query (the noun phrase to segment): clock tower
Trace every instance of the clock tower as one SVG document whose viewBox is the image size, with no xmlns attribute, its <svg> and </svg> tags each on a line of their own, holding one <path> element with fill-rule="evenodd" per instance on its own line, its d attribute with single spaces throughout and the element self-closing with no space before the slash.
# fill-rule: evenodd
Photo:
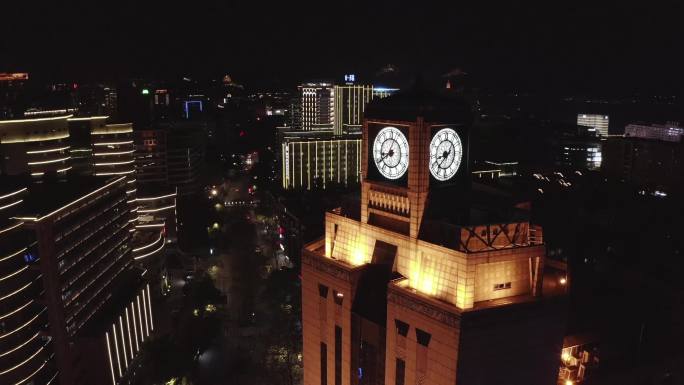
<svg viewBox="0 0 684 385">
<path fill-rule="evenodd" d="M 435 93 L 414 89 L 372 102 L 366 109 L 361 156 L 362 180 L 360 207 L 341 206 L 325 213 L 325 236 L 306 245 L 302 251 L 302 306 L 304 385 L 368 385 L 372 384 L 451 385 L 547 384 L 557 380 L 564 329 L 565 272 L 557 267 L 546 267 L 542 228 L 530 222 L 529 203 L 513 194 L 485 185 L 470 183 L 469 144 L 472 114 L 469 105 L 451 93 Z"/>
<path fill-rule="evenodd" d="M 469 128 L 472 120 L 469 106 L 461 100 L 447 94 L 429 93 L 425 91 L 412 90 L 389 98 L 377 101 L 369 106 L 363 128 L 363 145 L 362 164 L 361 221 L 417 238 L 431 190 L 449 190 L 462 197 L 470 189 L 469 166 Z"/>
</svg>

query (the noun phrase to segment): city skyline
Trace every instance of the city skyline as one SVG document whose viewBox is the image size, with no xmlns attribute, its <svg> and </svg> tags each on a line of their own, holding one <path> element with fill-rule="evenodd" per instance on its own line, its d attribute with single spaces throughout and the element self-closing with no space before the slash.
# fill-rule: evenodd
<svg viewBox="0 0 684 385">
<path fill-rule="evenodd" d="M 217 77 L 228 72 L 240 82 L 262 87 L 291 86 L 304 79 L 355 73 L 368 80 L 385 65 L 393 64 L 409 79 L 420 73 L 430 77 L 438 77 L 460 67 L 483 86 L 554 92 L 649 92 L 667 94 L 679 93 L 682 75 L 677 69 L 680 54 L 673 48 L 682 35 L 673 19 L 677 13 L 663 6 L 634 3 L 594 4 L 590 9 L 567 5 L 497 5 L 496 11 L 484 4 L 457 3 L 420 8 L 405 2 L 375 2 L 368 4 L 275 3 L 263 6 L 249 3 L 212 2 L 184 6 L 181 13 L 177 7 L 155 3 L 135 4 L 123 2 L 83 3 L 70 6 L 40 4 L 41 12 L 36 12 L 29 2 L 8 4 L 5 13 L 15 15 L 0 26 L 4 35 L 13 37 L 3 41 L 0 68 L 4 71 L 26 71 L 46 79 L 88 81 L 141 77 L 173 78 L 182 76 Z M 370 29 L 340 27 L 353 21 L 371 25 Z M 291 39 L 296 36 L 308 39 L 306 52 Z M 59 62 L 52 62 L 49 57 L 60 57 Z"/>
</svg>

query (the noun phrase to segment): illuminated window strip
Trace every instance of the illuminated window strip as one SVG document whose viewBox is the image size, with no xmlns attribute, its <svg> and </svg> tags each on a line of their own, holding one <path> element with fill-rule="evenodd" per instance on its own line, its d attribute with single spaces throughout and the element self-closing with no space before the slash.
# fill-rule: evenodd
<svg viewBox="0 0 684 385">
<path fill-rule="evenodd" d="M 73 117 L 73 114 L 68 115 L 55 117 L 38 118 L 34 119 L 28 119 L 10 120 L 0 121 L 0 124 L 22 123 L 31 122 L 45 121 L 58 120 L 66 120 Z"/>
<path fill-rule="evenodd" d="M 140 256 L 134 257 L 134 260 L 138 260 L 143 259 L 162 250 L 164 247 L 166 243 L 165 242 L 161 244 L 160 247 L 151 252 L 148 253 Z"/>
<path fill-rule="evenodd" d="M 131 144 L 134 142 L 132 141 L 124 141 L 120 142 L 107 142 L 95 143 L 92 145 L 97 146 L 105 146 L 116 145 Z"/>
<path fill-rule="evenodd" d="M 125 129 L 111 129 L 106 128 L 99 130 L 95 130 L 91 132 L 91 135 L 112 135 L 128 133 L 134 132 L 132 128 Z"/>
<path fill-rule="evenodd" d="M 128 367 L 128 357 L 126 351 L 125 341 L 125 337 L 123 329 L 123 323 L 122 318 L 123 317 L 119 316 L 119 324 L 123 350 L 123 354 L 125 366 L 125 369 L 129 368 Z"/>
<path fill-rule="evenodd" d="M 123 376 L 120 360 L 120 358 L 118 346 L 118 342 L 116 334 L 116 330 L 115 325 L 112 325 L 113 331 L 114 344 L 115 348 L 119 377 Z"/>
<path fill-rule="evenodd" d="M 156 224 L 140 225 L 136 225 L 135 228 L 142 228 L 159 227 L 164 227 L 164 223 L 160 223 L 162 224 Z"/>
<path fill-rule="evenodd" d="M 56 372 L 53 376 L 45 385 L 50 385 L 54 380 L 58 376 L 59 372 Z"/>
<path fill-rule="evenodd" d="M 29 266 L 27 265 L 22 268 L 12 273 L 1 278 L 0 277 L 0 281 L 2 281 L 10 278 L 16 275 L 29 268 Z"/>
<path fill-rule="evenodd" d="M 102 176 L 121 175 L 125 175 L 133 173 L 136 170 L 129 170 L 131 171 L 117 172 L 111 172 L 99 173 L 95 173 L 96 176 Z"/>
<path fill-rule="evenodd" d="M 130 150 L 128 151 L 114 152 L 96 153 L 92 154 L 95 156 L 103 156 L 118 155 L 122 155 L 127 154 L 134 153 L 135 150 Z"/>
<path fill-rule="evenodd" d="M 27 151 L 26 154 L 37 154 L 44 153 L 57 152 L 65 150 L 70 149 L 70 146 L 67 146 L 63 147 L 56 148 L 41 150 Z"/>
<path fill-rule="evenodd" d="M 26 191 L 28 188 L 25 187 L 17 191 L 1 196 L 0 195 L 0 200 L 3 199 L 19 194 L 22 192 Z"/>
<path fill-rule="evenodd" d="M 0 376 L 10 372 L 22 366 L 37 356 L 40 352 L 44 350 L 45 346 L 45 345 L 41 347 L 34 353 L 26 359 L 20 363 L 2 372 L 0 372 Z"/>
<path fill-rule="evenodd" d="M 134 183 L 138 180 L 136 179 L 132 179 L 126 182 L 127 184 Z"/>
<path fill-rule="evenodd" d="M 149 284 L 147 284 L 147 295 L 149 306 L 150 324 L 150 328 L 152 331 L 154 330 L 153 319 L 152 305 L 151 300 Z"/>
<path fill-rule="evenodd" d="M 106 342 L 110 368 L 112 379 L 113 385 L 116 385 L 116 378 L 115 376 L 113 363 L 110 345 L 110 341 L 108 332 L 106 332 Z"/>
<path fill-rule="evenodd" d="M 133 189 L 131 190 L 127 190 L 126 192 L 127 194 L 131 194 L 137 191 L 137 189 Z"/>
<path fill-rule="evenodd" d="M 137 324 L 135 316 L 135 308 L 133 300 L 131 303 L 131 311 L 132 315 L 131 317 L 133 320 L 133 326 L 135 341 L 136 348 L 136 352 L 138 352 L 140 348 L 139 347 L 138 341 Z"/>
<path fill-rule="evenodd" d="M 137 198 L 138 201 L 147 201 L 161 199 L 172 197 L 176 197 L 176 193 L 172 193 L 170 194 L 156 197 L 142 198 Z"/>
<path fill-rule="evenodd" d="M 35 172 L 30 174 L 32 175 L 30 176 L 40 176 L 44 175 L 44 172 Z"/>
<path fill-rule="evenodd" d="M 136 295 L 136 302 L 137 306 L 138 318 L 140 330 L 140 336 L 141 342 L 144 342 L 145 335 L 144 334 L 142 319 L 142 315 L 140 303 L 140 297 Z"/>
<path fill-rule="evenodd" d="M 131 360 L 133 360 L 135 356 L 134 355 L 132 339 L 130 327 L 130 322 L 128 308 L 127 306 L 125 309 L 126 321 L 126 323 L 128 335 L 129 344 L 129 348 Z"/>
<path fill-rule="evenodd" d="M 81 117 L 69 118 L 68 121 L 81 121 L 100 120 L 104 120 L 109 118 L 109 116 L 92 116 L 90 117 Z"/>
<path fill-rule="evenodd" d="M 14 295 L 22 291 L 28 287 L 33 283 L 33 282 L 34 281 L 30 282 L 24 286 L 18 289 L 13 292 L 2 297 L 0 297 L 0 301 L 1 301 Z"/>
<path fill-rule="evenodd" d="M 46 137 L 44 136 L 25 138 L 27 139 L 19 139 L 1 140 L 0 143 L 5 144 L 25 143 L 36 142 L 42 142 L 54 140 L 68 139 L 70 134 L 66 134 L 57 136 Z"/>
<path fill-rule="evenodd" d="M 22 310 L 34 302 L 34 300 L 30 300 L 30 301 L 16 309 L 4 315 L 0 316 L 0 320 L 1 320 L 10 316 Z M 1 357 L 5 354 L 0 354 L 0 358 Z"/>
<path fill-rule="evenodd" d="M 145 295 L 145 291 L 143 290 L 141 291 L 142 295 L 142 300 L 144 309 L 144 313 L 145 325 L 146 336 L 149 337 L 149 327 L 147 313 L 148 313 Z"/>
<path fill-rule="evenodd" d="M 134 162 L 134 160 L 128 160 L 130 161 L 114 162 L 96 163 L 93 165 L 98 166 L 108 166 L 117 165 L 130 164 Z"/>
<path fill-rule="evenodd" d="M 135 248 L 131 251 L 135 252 L 139 251 L 144 250 L 153 246 L 162 239 L 163 235 L 161 231 L 159 235 L 159 236 L 156 240 L 152 242 L 147 245 L 137 248 Z"/>
<path fill-rule="evenodd" d="M 40 316 L 45 310 L 46 309 L 43 309 L 31 319 L 22 325 L 12 331 L 9 332 L 2 335 L 0 335 L 0 339 L 6 338 L 7 337 L 21 330 L 30 324 Z"/>
<path fill-rule="evenodd" d="M 70 166 L 62 169 L 58 169 L 57 172 L 65 172 L 73 168 Z"/>
<path fill-rule="evenodd" d="M 24 201 L 21 199 L 17 201 L 6 205 L 4 206 L 0 206 L 0 210 L 2 210 L 16 205 Z"/>
<path fill-rule="evenodd" d="M 38 165 L 54 163 L 62 162 L 68 160 L 72 158 L 69 155 L 68 157 L 56 159 L 48 160 L 45 161 L 31 162 L 26 163 L 31 166 L 34 165 Z"/>
<path fill-rule="evenodd" d="M 10 231 L 14 229 L 23 225 L 24 224 L 23 222 L 19 222 L 18 224 L 11 226 L 2 230 L 0 230 L 0 234 Z"/>
<path fill-rule="evenodd" d="M 137 212 L 142 213 L 150 213 L 157 212 L 161 211 L 175 208 L 175 204 L 173 205 L 172 205 L 160 208 L 152 209 L 141 209 Z"/>
<path fill-rule="evenodd" d="M 41 366 L 28 376 L 23 379 L 19 381 L 14 383 L 13 385 L 19 385 L 24 383 L 30 379 L 43 369 L 46 365 L 49 360 L 55 355 L 53 353 L 49 358 L 45 360 Z"/>
<path fill-rule="evenodd" d="M 39 336 L 41 332 L 39 331 L 31 337 L 29 339 L 18 346 L 1 354 L 0 353 L 0 357 L 2 357 L 12 353 L 13 352 L 20 349 L 28 344 L 32 341 L 37 337 Z"/>
</svg>

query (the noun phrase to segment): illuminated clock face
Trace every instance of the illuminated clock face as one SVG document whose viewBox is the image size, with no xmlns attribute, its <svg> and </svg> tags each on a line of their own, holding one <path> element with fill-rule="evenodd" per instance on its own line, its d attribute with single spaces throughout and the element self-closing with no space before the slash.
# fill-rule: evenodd
<svg viewBox="0 0 684 385">
<path fill-rule="evenodd" d="M 454 176 L 458 170 L 461 164 L 463 152 L 462 143 L 458 134 L 452 128 L 445 128 L 438 131 L 431 140 L 429 151 L 430 160 L 429 165 L 430 171 L 434 178 L 440 181 L 444 181 L 448 180 Z"/>
<path fill-rule="evenodd" d="M 373 158 L 380 173 L 385 177 L 389 179 L 399 179 L 405 174 L 408 168 L 409 156 L 409 149 L 408 142 L 404 134 L 398 129 L 394 127 L 385 127 L 378 132 L 373 144 Z"/>
</svg>

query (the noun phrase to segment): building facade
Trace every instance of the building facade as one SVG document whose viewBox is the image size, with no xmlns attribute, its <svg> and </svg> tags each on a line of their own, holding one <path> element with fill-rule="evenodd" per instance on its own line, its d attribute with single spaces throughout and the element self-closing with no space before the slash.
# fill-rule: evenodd
<svg viewBox="0 0 684 385">
<path fill-rule="evenodd" d="M 284 133 L 281 144 L 282 185 L 284 189 L 323 189 L 334 186 L 348 187 L 348 186 L 360 183 L 361 159 L 361 139 L 359 134 L 340 137 L 332 135 L 331 131 L 314 133 L 290 132 Z"/>
<path fill-rule="evenodd" d="M 308 131 L 315 130 L 332 130 L 335 120 L 335 91 L 332 83 L 324 82 L 316 83 L 305 83 L 299 86 L 301 97 L 301 124 L 302 130 Z"/>
<path fill-rule="evenodd" d="M 630 137 L 647 139 L 651 139 L 669 142 L 679 143 L 684 135 L 684 128 L 681 127 L 678 122 L 669 122 L 663 125 L 657 124 L 648 125 L 635 123 L 628 124 L 625 129 L 625 137 Z"/>
<path fill-rule="evenodd" d="M 30 384 L 42 385 L 54 382 L 56 375 L 52 338 L 48 334 L 48 319 L 47 308 L 41 298 L 43 290 L 39 269 L 35 238 L 26 230 L 24 221 L 15 218 L 20 211 L 28 193 L 28 188 L 26 183 L 0 178 L 0 384 Z"/>
<path fill-rule="evenodd" d="M 72 115 L 62 115 L 49 117 L 0 121 L 0 173 L 7 175 L 29 174 L 35 178 L 41 178 L 47 175 L 65 175 L 71 167 L 68 120 Z"/>
<path fill-rule="evenodd" d="M 471 186 L 468 163 L 469 107 L 446 96 L 410 92 L 385 99 L 369 109 L 363 126 L 361 208 L 339 208 L 325 213 L 325 236 L 305 246 L 302 253 L 302 282 L 304 385 L 332 384 L 498 384 L 505 383 L 540 384 L 555 382 L 564 330 L 563 287 L 557 294 L 545 287 L 557 277 L 544 276 L 545 251 L 541 228 L 529 222 L 529 204 L 481 186 Z"/>
<path fill-rule="evenodd" d="M 608 137 L 609 121 L 609 116 L 600 114 L 586 114 L 582 113 L 577 115 L 577 124 L 581 126 L 589 127 L 598 135 L 602 137 Z"/>
<path fill-rule="evenodd" d="M 135 287 L 134 283 L 140 276 L 132 271 L 130 210 L 125 192 L 127 185 L 125 175 L 115 178 L 81 177 L 70 177 L 69 182 L 49 182 L 32 185 L 30 195 L 19 219 L 24 221 L 26 228 L 36 241 L 35 249 L 44 288 L 44 297 L 50 326 L 49 334 L 54 342 L 55 359 L 59 373 L 59 382 L 65 384 L 82 384 L 103 383 L 106 371 L 96 372 L 92 368 L 106 364 L 105 331 L 103 327 L 113 320 L 106 316 L 113 306 L 115 309 L 124 289 Z"/>
<path fill-rule="evenodd" d="M 334 131 L 335 135 L 342 135 L 348 133 L 356 133 L 360 132 L 362 127 L 364 114 L 367 104 L 375 98 L 382 98 L 390 95 L 398 89 L 382 88 L 381 87 L 375 88 L 371 85 L 349 84 L 343 85 L 334 85 L 335 102 L 334 106 L 335 116 Z"/>
</svg>

